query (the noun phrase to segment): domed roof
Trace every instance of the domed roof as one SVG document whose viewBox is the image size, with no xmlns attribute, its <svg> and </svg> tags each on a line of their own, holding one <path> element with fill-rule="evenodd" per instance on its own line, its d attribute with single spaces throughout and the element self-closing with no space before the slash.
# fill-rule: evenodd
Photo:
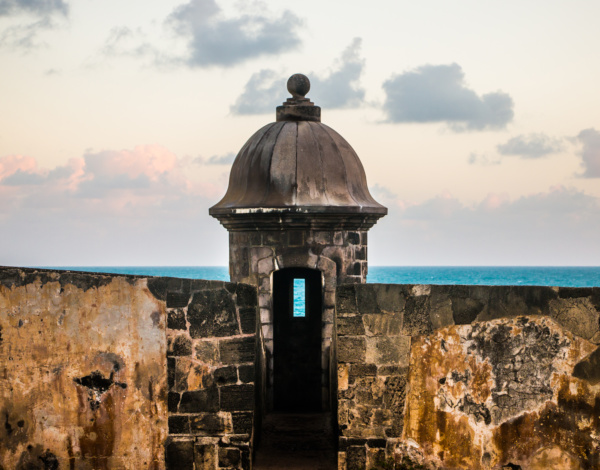
<svg viewBox="0 0 600 470">
<path fill-rule="evenodd" d="M 320 109 L 304 97 L 310 86 L 306 76 L 296 74 L 288 82 L 288 89 L 293 96 L 277 109 L 277 122 L 268 124 L 254 134 L 241 149 L 232 165 L 228 190 L 222 200 L 210 209 L 209 213 L 220 220 L 223 225 L 230 230 L 293 228 L 332 229 L 368 229 L 381 217 L 387 214 L 387 209 L 375 201 L 369 192 L 363 167 L 357 155 L 347 141 L 334 130 L 320 122 Z"/>
</svg>

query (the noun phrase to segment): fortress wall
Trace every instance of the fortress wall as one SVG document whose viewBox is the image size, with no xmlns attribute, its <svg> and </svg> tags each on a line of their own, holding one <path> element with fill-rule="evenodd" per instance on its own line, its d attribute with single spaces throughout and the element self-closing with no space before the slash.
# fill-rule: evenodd
<svg viewBox="0 0 600 470">
<path fill-rule="evenodd" d="M 0 468 L 23 470 L 69 468 L 80 470 L 97 469 L 152 469 L 249 468 L 253 434 L 257 296 L 256 287 L 224 282 L 67 272 L 14 268 L 0 268 L 0 457 Z"/>
<path fill-rule="evenodd" d="M 167 436 L 166 312 L 164 303 L 155 297 L 146 278 L 43 271 L 0 267 L 0 441 L 0 469 L 104 469 L 123 468 L 164 469 L 164 442 Z"/>
<path fill-rule="evenodd" d="M 166 447 L 166 467 L 174 470 L 251 468 L 251 459 L 255 413 L 256 375 L 255 365 L 257 345 L 256 334 L 258 302 L 256 287 L 240 284 L 211 281 L 172 279 L 164 289 L 167 310 L 169 438 Z"/>
<path fill-rule="evenodd" d="M 338 352 L 338 419 L 340 427 L 340 469 L 373 468 L 391 458 L 399 462 L 407 458 L 428 468 L 484 469 L 501 468 L 545 469 L 549 468 L 600 469 L 600 288 L 582 288 L 389 285 L 341 285 L 337 290 L 336 312 Z"/>
</svg>

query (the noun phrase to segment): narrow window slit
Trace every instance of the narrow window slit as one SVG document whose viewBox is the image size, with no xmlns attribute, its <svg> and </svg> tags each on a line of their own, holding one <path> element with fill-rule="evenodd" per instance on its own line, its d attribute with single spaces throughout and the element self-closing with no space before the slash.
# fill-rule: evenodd
<svg viewBox="0 0 600 470">
<path fill-rule="evenodd" d="M 296 318 L 302 318 L 306 317 L 306 283 L 305 279 L 301 279 L 295 278 L 293 281 L 293 300 L 294 298 L 293 317 Z"/>
</svg>

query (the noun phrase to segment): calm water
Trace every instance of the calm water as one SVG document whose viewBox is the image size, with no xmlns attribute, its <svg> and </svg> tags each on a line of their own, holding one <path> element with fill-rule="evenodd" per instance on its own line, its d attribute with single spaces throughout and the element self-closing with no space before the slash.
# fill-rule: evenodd
<svg viewBox="0 0 600 470">
<path fill-rule="evenodd" d="M 500 285 L 536 285 L 586 287 L 600 286 L 600 267 L 384 267 L 370 266 L 367 281 L 371 283 L 426 284 Z M 114 267 L 104 266 L 102 267 L 53 267 L 53 269 L 64 269 L 93 272 L 97 272 L 190 278 L 229 281 L 228 267 Z"/>
</svg>

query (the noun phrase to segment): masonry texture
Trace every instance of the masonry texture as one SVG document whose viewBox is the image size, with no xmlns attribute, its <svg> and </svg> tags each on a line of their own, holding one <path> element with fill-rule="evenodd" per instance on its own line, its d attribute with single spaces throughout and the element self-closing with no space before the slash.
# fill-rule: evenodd
<svg viewBox="0 0 600 470">
<path fill-rule="evenodd" d="M 0 468 L 24 470 L 69 468 L 84 469 L 187 469 L 250 468 L 254 420 L 257 292 L 255 287 L 226 282 L 79 273 L 11 268 L 0 268 L 0 420 Z"/>
<path fill-rule="evenodd" d="M 599 332 L 600 288 L 581 288 L 388 285 L 351 285 L 338 287 L 337 294 L 338 375 L 338 414 L 340 441 L 340 469 L 380 468 L 391 461 L 419 464 L 432 469 L 452 468 L 471 469 L 513 468 L 534 469 L 600 469 L 600 405 Z"/>
<path fill-rule="evenodd" d="M 188 280 L 170 280 L 164 289 L 167 310 L 169 438 L 166 447 L 166 467 L 173 470 L 214 469 L 250 469 L 251 465 L 255 406 L 257 290 L 252 286 L 214 281 Z"/>
<path fill-rule="evenodd" d="M 150 292 L 146 278 L 68 273 L 2 268 L 0 272 L 0 410 L 0 467 L 7 469 L 104 469 L 127 468 L 154 469 L 164 468 L 164 443 L 167 435 L 165 305 Z"/>
<path fill-rule="evenodd" d="M 337 285 L 347 283 L 365 283 L 367 274 L 367 231 L 348 231 L 273 230 L 269 231 L 230 232 L 230 273 L 232 281 L 256 285 L 259 293 L 260 359 L 265 366 L 265 372 L 261 386 L 261 396 L 267 396 L 267 402 L 262 409 L 269 410 L 274 398 L 268 395 L 273 391 L 273 294 L 272 275 L 275 270 L 292 267 L 300 267 L 320 270 L 323 277 L 323 311 L 322 315 L 323 327 L 321 338 L 321 351 L 323 367 L 322 388 L 323 409 L 331 409 L 331 385 L 335 386 L 335 368 L 329 370 L 329 365 L 335 363 L 334 335 L 335 289 Z"/>
</svg>

